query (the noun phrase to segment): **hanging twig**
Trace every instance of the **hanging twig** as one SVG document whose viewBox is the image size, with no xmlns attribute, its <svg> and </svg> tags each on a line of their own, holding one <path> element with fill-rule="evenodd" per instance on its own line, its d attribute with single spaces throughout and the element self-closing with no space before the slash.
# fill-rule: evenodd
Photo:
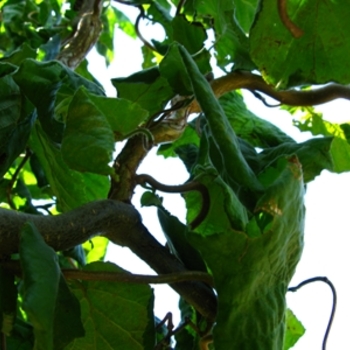
<svg viewBox="0 0 350 350">
<path fill-rule="evenodd" d="M 307 284 L 319 281 L 326 283 L 331 289 L 333 296 L 333 303 L 330 317 L 326 330 L 324 337 L 322 346 L 322 350 L 326 350 L 326 345 L 331 327 L 332 325 L 336 309 L 337 299 L 336 289 L 335 288 L 331 281 L 326 277 L 316 277 L 305 280 L 298 285 L 297 286 L 288 288 L 288 291 L 293 292 L 297 291 L 300 288 Z"/>
<path fill-rule="evenodd" d="M 144 10 L 142 7 L 143 6 L 138 6 L 138 8 L 140 11 L 140 12 L 135 22 L 135 30 L 138 37 L 146 47 L 147 47 L 153 51 L 158 52 L 156 48 L 144 38 L 139 29 L 139 24 L 141 19 L 142 19 L 145 17 Z"/>
<path fill-rule="evenodd" d="M 301 29 L 292 21 L 288 15 L 287 8 L 287 1 L 289 0 L 277 0 L 278 8 L 278 12 L 281 20 L 284 25 L 295 38 L 300 38 L 304 33 L 302 29 Z"/>
<path fill-rule="evenodd" d="M 32 154 L 31 150 L 27 148 L 24 156 L 17 168 L 11 179 L 7 189 L 7 199 L 8 203 L 12 209 L 16 209 L 11 197 L 13 187 L 18 177 L 20 172 L 23 168 L 26 163 Z"/>
</svg>

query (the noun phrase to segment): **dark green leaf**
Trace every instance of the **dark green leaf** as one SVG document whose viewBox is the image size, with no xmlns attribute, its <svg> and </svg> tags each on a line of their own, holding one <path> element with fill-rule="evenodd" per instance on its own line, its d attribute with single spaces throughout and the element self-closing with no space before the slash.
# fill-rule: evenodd
<svg viewBox="0 0 350 350">
<path fill-rule="evenodd" d="M 59 350 L 63 349 L 75 339 L 77 338 L 84 337 L 85 333 L 81 318 L 80 304 L 76 297 L 69 289 L 62 275 L 61 275 L 59 283 L 59 288 L 56 303 L 54 325 L 54 349 Z"/>
<path fill-rule="evenodd" d="M 59 285 L 60 272 L 56 254 L 52 248 L 46 245 L 43 238 L 36 228 L 32 223 L 26 223 L 21 231 L 20 238 L 20 257 L 23 273 L 24 287 L 23 308 L 27 314 L 34 328 L 35 341 L 34 350 L 53 350 L 53 332 L 55 308 Z"/>
<path fill-rule="evenodd" d="M 185 66 L 178 49 L 178 45 L 171 45 L 169 50 L 159 66 L 161 76 L 167 79 L 173 91 L 179 94 L 184 96 L 188 95 L 192 95 L 192 88 L 191 81 L 187 73 L 186 66 Z"/>
<path fill-rule="evenodd" d="M 57 198 L 57 203 L 59 211 L 68 211 L 81 205 L 94 200 L 106 198 L 109 190 L 109 182 L 107 176 L 103 176 L 89 173 L 81 173 L 70 169 L 64 161 L 60 149 L 50 142 L 38 124 L 34 129 L 30 142 L 31 147 L 37 155 L 40 162 L 44 170 L 51 187 L 53 195 Z"/>
<path fill-rule="evenodd" d="M 192 23 L 188 22 L 184 16 L 177 16 L 172 20 L 173 34 L 172 39 L 177 42 L 183 45 L 187 49 L 190 54 L 196 54 L 204 47 L 204 43 L 207 38 L 206 31 L 201 23 L 192 22 Z"/>
<path fill-rule="evenodd" d="M 79 338 L 65 348 L 68 350 L 78 350 L 82 349 L 89 350 L 105 350 L 106 348 L 116 350 L 153 350 L 155 341 L 154 319 L 153 312 L 153 294 L 151 288 L 146 285 L 140 285 L 112 282 L 82 281 L 84 282 L 76 282 L 72 285 L 73 291 L 79 300 L 81 305 L 82 319 L 86 333 L 85 338 Z M 86 266 L 83 270 L 92 271 L 106 271 L 118 273 L 128 273 L 110 263 L 94 263 Z"/>
<path fill-rule="evenodd" d="M 2 177 L 7 171 L 14 161 L 24 149 L 27 143 L 31 130 L 31 129 L 36 117 L 35 113 L 31 113 L 32 109 L 21 94 L 18 87 L 15 83 L 10 75 L 0 78 L 0 117 L 1 121 L 0 126 L 0 176 Z"/>
<path fill-rule="evenodd" d="M 173 216 L 163 208 L 161 205 L 158 209 L 158 218 L 170 249 L 173 254 L 179 258 L 189 270 L 200 271 L 207 272 L 206 266 L 202 258 L 197 250 L 193 248 L 191 244 L 188 241 L 186 237 L 188 229 L 187 226 L 180 222 L 177 217 Z"/>
<path fill-rule="evenodd" d="M 2 58 L 0 62 L 7 62 L 12 64 L 18 66 L 22 63 L 22 61 L 28 58 L 36 58 L 37 54 L 36 55 L 36 50 L 32 49 L 27 43 L 23 43 L 19 48 L 14 51 L 9 55 Z"/>
<path fill-rule="evenodd" d="M 44 130 L 54 142 L 60 143 L 62 138 L 64 126 L 62 122 L 58 121 L 55 115 L 55 105 L 58 92 L 62 87 L 65 92 L 68 88 L 70 96 L 79 86 L 83 85 L 95 93 L 101 94 L 99 87 L 72 72 L 57 61 L 42 63 L 27 59 L 22 64 L 14 76 L 16 82 L 24 93 L 35 106 L 37 109 L 39 119 Z"/>
<path fill-rule="evenodd" d="M 87 171 L 95 174 L 108 175 L 114 172 L 108 164 L 112 159 L 112 154 L 114 150 L 114 136 L 113 131 L 104 114 L 97 108 L 84 88 L 80 88 L 75 94 L 69 106 L 66 125 L 61 148 L 63 158 L 70 168 L 76 170 L 83 172 Z"/>
</svg>

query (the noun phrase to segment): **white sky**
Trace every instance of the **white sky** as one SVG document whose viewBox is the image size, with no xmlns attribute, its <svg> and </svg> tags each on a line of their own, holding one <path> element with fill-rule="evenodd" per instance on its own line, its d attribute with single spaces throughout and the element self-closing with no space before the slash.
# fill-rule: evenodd
<svg viewBox="0 0 350 350">
<path fill-rule="evenodd" d="M 337 288 L 338 304 L 334 322 L 328 341 L 328 350 L 345 349 L 348 345 L 348 313 L 350 309 L 349 286 L 346 267 L 350 265 L 350 256 L 348 247 L 350 194 L 350 173 L 338 175 L 325 172 L 308 185 L 305 200 L 307 210 L 305 234 L 305 246 L 303 255 L 291 284 L 293 287 L 305 279 L 317 276 L 327 276 Z M 287 298 L 288 305 L 305 326 L 306 332 L 292 350 L 301 350 L 320 349 L 332 306 L 332 296 L 329 287 L 320 281 L 306 286 L 295 293 L 288 293 Z M 88 67 L 92 72 L 107 88 L 108 93 L 113 96 L 116 92 L 108 80 L 115 77 L 127 76 L 141 69 L 142 56 L 139 44 L 117 29 L 115 40 L 115 60 L 106 73 L 102 59 L 92 52 L 89 59 L 94 63 Z M 174 159 L 168 160 L 155 156 L 153 151 L 140 167 L 139 172 L 154 175 L 158 181 L 168 184 L 180 184 L 187 180 L 188 176 L 181 161 Z M 292 126 L 292 118 L 287 112 L 265 107 L 262 103 L 254 98 L 250 93 L 245 93 L 245 99 L 249 107 L 255 114 L 272 122 L 298 141 L 308 138 L 307 134 L 302 134 Z M 154 273 L 149 267 L 130 253 L 128 249 L 115 246 L 109 249 L 107 258 L 134 273 Z M 155 313 L 160 319 L 172 308 L 177 309 L 177 295 L 167 286 L 157 286 Z M 349 101 L 336 101 L 318 108 L 324 112 L 324 118 L 332 122 L 350 121 L 349 110 Z M 161 242 L 165 241 L 157 220 L 156 210 L 152 208 L 141 208 L 141 212 L 146 226 Z M 166 209 L 184 221 L 185 215 L 185 207 L 181 196 L 176 194 L 164 195 Z M 143 190 L 139 188 L 135 194 L 134 203 L 138 207 L 139 197 Z M 179 319 L 176 313 L 175 321 Z"/>
</svg>

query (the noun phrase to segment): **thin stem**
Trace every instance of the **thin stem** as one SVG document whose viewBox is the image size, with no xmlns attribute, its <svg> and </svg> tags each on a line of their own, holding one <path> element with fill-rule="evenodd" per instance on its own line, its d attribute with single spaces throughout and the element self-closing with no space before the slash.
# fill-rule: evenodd
<svg viewBox="0 0 350 350">
<path fill-rule="evenodd" d="M 31 150 L 27 148 L 24 156 L 17 168 L 11 179 L 7 189 L 7 197 L 8 203 L 12 209 L 16 209 L 11 198 L 11 195 L 14 184 L 16 181 L 21 171 L 32 154 Z"/>
<path fill-rule="evenodd" d="M 143 10 L 142 6 L 138 6 L 138 8 L 140 11 L 140 12 L 135 22 L 135 30 L 138 37 L 146 47 L 147 47 L 153 51 L 157 52 L 157 49 L 150 43 L 144 38 L 139 29 L 139 26 L 140 20 L 144 18 L 145 17 L 144 12 L 144 8 Z"/>
<path fill-rule="evenodd" d="M 154 188 L 163 192 L 172 193 L 182 193 L 192 191 L 197 191 L 201 194 L 202 198 L 202 206 L 200 211 L 196 218 L 189 224 L 191 229 L 195 229 L 206 217 L 209 211 L 210 207 L 210 198 L 208 190 L 204 185 L 198 182 L 194 181 L 189 182 L 181 185 L 166 185 L 161 183 L 156 180 L 151 176 L 147 174 L 139 174 L 141 175 L 136 175 L 135 179 L 138 184 L 148 183 Z"/>
<path fill-rule="evenodd" d="M 148 275 L 125 273 L 120 273 L 101 271 L 85 271 L 77 269 L 61 269 L 66 279 L 76 279 L 88 281 L 103 281 L 118 282 L 136 284 L 169 284 L 187 281 L 199 281 L 204 282 L 213 287 L 213 281 L 212 276 L 207 273 L 198 271 L 184 271 L 177 273 L 172 273 L 156 275 Z"/>
<path fill-rule="evenodd" d="M 294 292 L 298 290 L 300 288 L 307 284 L 319 281 L 326 283 L 331 289 L 333 296 L 333 303 L 330 317 L 326 330 L 324 337 L 322 346 L 322 350 L 326 350 L 326 345 L 331 327 L 333 322 L 336 309 L 337 301 L 337 297 L 336 290 L 334 286 L 330 280 L 326 277 L 315 277 L 306 280 L 297 285 L 298 286 L 288 288 L 288 291 Z"/>
</svg>

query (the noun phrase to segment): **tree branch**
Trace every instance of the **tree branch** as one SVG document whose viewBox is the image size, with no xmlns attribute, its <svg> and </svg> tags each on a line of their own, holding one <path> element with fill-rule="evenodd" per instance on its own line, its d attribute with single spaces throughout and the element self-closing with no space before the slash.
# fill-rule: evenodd
<svg viewBox="0 0 350 350">
<path fill-rule="evenodd" d="M 121 202 L 110 200 L 102 200 L 89 203 L 72 211 L 56 216 L 38 216 L 4 209 L 0 209 L 0 254 L 7 255 L 18 252 L 19 243 L 19 233 L 24 223 L 28 221 L 33 222 L 43 236 L 46 242 L 57 251 L 66 250 L 97 235 L 102 235 L 108 238 L 114 243 L 129 248 L 159 274 L 180 273 L 187 271 L 183 264 L 153 237 L 142 223 L 139 213 L 130 205 Z M 211 321 L 215 320 L 217 305 L 216 298 L 211 288 L 202 282 L 189 281 L 170 284 L 184 299 L 192 305 L 205 317 Z"/>
<path fill-rule="evenodd" d="M 259 91 L 275 99 L 283 104 L 294 106 L 312 106 L 325 103 L 340 98 L 342 98 L 350 100 L 350 88 L 339 84 L 331 84 L 317 89 L 305 91 L 290 90 L 282 91 L 276 90 L 273 86 L 266 83 L 261 76 L 256 75 L 249 72 L 241 71 L 235 71 L 212 81 L 211 86 L 215 94 L 218 98 L 224 94 L 233 90 L 240 89 L 247 89 L 251 91 Z M 197 101 L 194 101 L 189 107 L 189 113 L 197 113 L 201 111 Z"/>
<path fill-rule="evenodd" d="M 78 22 L 73 35 L 65 42 L 62 50 L 58 55 L 56 59 L 60 61 L 71 69 L 75 69 L 83 60 L 98 40 L 102 29 L 102 24 L 100 17 L 102 9 L 103 1 L 99 0 L 88 0 L 83 2 L 83 6 L 79 11 L 77 18 Z"/>
</svg>

